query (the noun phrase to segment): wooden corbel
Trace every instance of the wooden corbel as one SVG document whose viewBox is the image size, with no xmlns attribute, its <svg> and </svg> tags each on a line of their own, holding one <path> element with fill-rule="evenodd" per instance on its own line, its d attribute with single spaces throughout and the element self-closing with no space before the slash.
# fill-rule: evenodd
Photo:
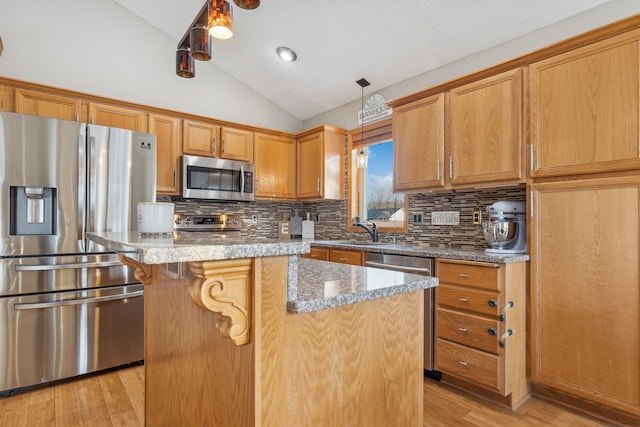
<svg viewBox="0 0 640 427">
<path fill-rule="evenodd" d="M 192 262 L 188 264 L 191 271 L 195 277 L 190 286 L 191 298 L 202 308 L 220 314 L 216 326 L 225 338 L 230 338 L 237 346 L 250 343 L 251 307 L 252 259 L 240 259 L 238 260 Z"/>
<path fill-rule="evenodd" d="M 122 263 L 131 267 L 135 269 L 134 274 L 135 278 L 145 285 L 149 285 L 151 282 L 151 265 L 145 264 L 140 263 L 120 254 L 119 258 Z"/>
</svg>

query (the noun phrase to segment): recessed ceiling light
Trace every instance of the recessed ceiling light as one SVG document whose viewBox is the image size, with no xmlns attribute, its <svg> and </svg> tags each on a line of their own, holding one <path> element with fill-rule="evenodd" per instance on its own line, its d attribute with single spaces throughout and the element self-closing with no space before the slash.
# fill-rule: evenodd
<svg viewBox="0 0 640 427">
<path fill-rule="evenodd" d="M 290 62 L 295 62 L 297 58 L 297 54 L 291 49 L 287 47 L 277 47 L 276 51 L 279 57 L 285 61 Z"/>
</svg>

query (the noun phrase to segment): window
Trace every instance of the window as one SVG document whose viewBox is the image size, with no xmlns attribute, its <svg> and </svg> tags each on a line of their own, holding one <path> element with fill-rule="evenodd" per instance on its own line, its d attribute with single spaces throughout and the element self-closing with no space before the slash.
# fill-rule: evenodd
<svg viewBox="0 0 640 427">
<path fill-rule="evenodd" d="M 407 207 L 405 193 L 393 193 L 393 142 L 390 138 L 390 120 L 366 127 L 363 134 L 359 129 L 350 132 L 349 145 L 349 228 L 350 232 L 358 229 L 352 225 L 357 215 L 362 221 L 375 222 L 381 231 L 394 232 L 406 232 L 406 213 Z"/>
</svg>

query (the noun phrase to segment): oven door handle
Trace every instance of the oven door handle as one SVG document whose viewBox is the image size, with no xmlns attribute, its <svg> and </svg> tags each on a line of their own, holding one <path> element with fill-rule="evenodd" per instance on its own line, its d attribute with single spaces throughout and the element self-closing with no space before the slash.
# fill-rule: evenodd
<svg viewBox="0 0 640 427">
<path fill-rule="evenodd" d="M 39 309 L 52 308 L 62 306 L 68 306 L 79 305 L 98 302 L 119 300 L 143 296 L 144 291 L 141 290 L 123 294 L 112 295 L 95 297 L 64 300 L 51 302 L 35 303 L 18 303 L 14 304 L 14 310 L 22 310 Z"/>
<path fill-rule="evenodd" d="M 75 263 L 54 264 L 46 265 L 15 265 L 15 272 L 30 271 L 51 271 L 55 270 L 76 269 L 85 268 L 122 266 L 125 265 L 118 261 L 108 261 L 104 262 L 97 262 Z"/>
<path fill-rule="evenodd" d="M 245 180 L 244 171 L 244 167 L 242 166 L 240 166 L 240 192 L 241 194 L 244 193 Z"/>
<path fill-rule="evenodd" d="M 366 261 L 364 266 L 370 267 L 381 268 L 389 270 L 402 272 L 409 273 L 413 273 L 425 275 L 431 275 L 431 270 L 427 268 L 422 268 L 401 266 L 379 263 L 371 261 Z"/>
</svg>

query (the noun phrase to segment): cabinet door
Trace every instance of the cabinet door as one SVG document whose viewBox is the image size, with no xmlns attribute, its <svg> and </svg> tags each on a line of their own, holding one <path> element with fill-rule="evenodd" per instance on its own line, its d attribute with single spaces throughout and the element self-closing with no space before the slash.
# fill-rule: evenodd
<svg viewBox="0 0 640 427">
<path fill-rule="evenodd" d="M 255 138 L 255 197 L 260 198 L 287 199 L 295 199 L 296 195 L 296 140 L 285 136 L 280 136 L 256 133 Z"/>
<path fill-rule="evenodd" d="M 444 93 L 395 108 L 393 113 L 392 126 L 394 157 L 393 161 L 394 181 L 394 190 L 399 191 L 424 189 L 444 186 L 443 164 L 444 160 Z"/>
<path fill-rule="evenodd" d="M 217 157 L 217 148 L 218 138 L 220 131 L 220 126 L 210 123 L 187 120 L 183 120 L 183 145 L 182 150 L 184 154 L 197 155 L 211 157 Z"/>
<path fill-rule="evenodd" d="M 156 184 L 157 192 L 163 194 L 174 195 L 179 194 L 180 190 L 179 179 L 179 166 L 181 135 L 181 119 L 174 117 L 155 114 L 149 114 L 149 132 L 156 135 L 157 157 L 157 169 L 156 173 L 157 179 Z"/>
<path fill-rule="evenodd" d="M 531 377 L 533 381 L 591 400 L 631 412 L 640 416 L 640 274 L 639 226 L 640 208 L 640 177 L 632 177 L 537 184 L 532 186 L 533 208 L 531 247 L 531 328 L 532 338 Z"/>
<path fill-rule="evenodd" d="M 324 132 L 318 132 L 298 139 L 297 144 L 297 194 L 298 198 L 319 198 L 323 196 L 322 189 L 323 189 L 324 171 L 323 153 L 324 149 Z"/>
<path fill-rule="evenodd" d="M 451 184 L 472 184 L 499 182 L 523 182 L 522 163 L 522 125 L 522 72 L 519 68 L 450 90 L 450 118 L 451 122 L 449 175 Z"/>
<path fill-rule="evenodd" d="M 147 126 L 144 112 L 140 110 L 126 108 L 112 105 L 95 103 L 89 103 L 89 109 L 90 123 L 99 125 L 131 130 L 134 131 L 147 132 Z"/>
<path fill-rule="evenodd" d="M 254 133 L 249 131 L 225 127 L 221 127 L 221 138 L 220 157 L 227 159 L 250 162 L 254 162 Z"/>
<path fill-rule="evenodd" d="M 86 119 L 82 113 L 82 102 L 78 99 L 55 95 L 22 89 L 15 89 L 15 112 L 46 117 L 68 120 L 78 121 Z"/>
<path fill-rule="evenodd" d="M 530 88 L 531 138 L 533 154 L 532 176 L 551 176 L 639 168 L 639 94 L 640 30 L 628 33 L 535 63 L 530 66 Z"/>
</svg>

